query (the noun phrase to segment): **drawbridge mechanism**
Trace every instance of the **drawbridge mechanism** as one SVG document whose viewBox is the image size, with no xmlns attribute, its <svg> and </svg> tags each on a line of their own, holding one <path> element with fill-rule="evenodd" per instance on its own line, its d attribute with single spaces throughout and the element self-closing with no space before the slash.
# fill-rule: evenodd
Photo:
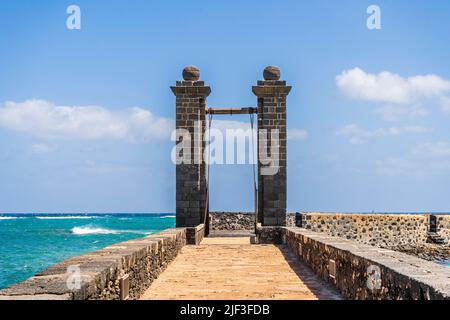
<svg viewBox="0 0 450 320">
<path fill-rule="evenodd" d="M 255 149 L 254 146 L 255 141 L 253 131 L 254 133 L 255 122 L 254 115 L 257 114 L 257 108 L 249 107 L 245 107 L 241 108 L 207 108 L 206 113 L 208 116 L 208 138 L 207 140 L 210 144 L 211 140 L 211 129 L 214 115 L 238 115 L 249 114 L 252 135 L 251 136 L 252 147 L 250 151 L 252 155 L 253 190 L 254 194 L 254 211 L 255 217 L 254 232 L 256 232 L 256 228 L 258 223 L 258 195 L 257 182 Z M 209 227 L 209 195 L 210 189 L 209 184 L 210 180 L 211 152 L 209 148 L 207 165 L 206 172 L 206 198 L 204 218 L 203 224 L 206 226 L 207 234 L 208 236 L 210 232 Z M 237 233 L 236 236 L 241 236 L 242 234 Z"/>
<path fill-rule="evenodd" d="M 235 107 L 231 106 L 219 108 L 208 107 L 207 99 L 211 93 L 211 88 L 200 77 L 200 70 L 193 66 L 188 66 L 182 72 L 183 79 L 178 81 L 170 88 L 176 97 L 176 129 L 180 129 L 184 132 L 198 133 L 207 139 L 206 130 L 210 127 L 214 117 L 218 115 L 249 115 L 252 128 L 257 128 L 259 134 L 251 136 L 258 148 L 253 150 L 255 159 L 253 171 L 254 181 L 253 189 L 257 195 L 255 201 L 256 221 L 263 226 L 286 226 L 287 198 L 287 97 L 292 89 L 287 83 L 279 78 L 281 73 L 278 67 L 269 66 L 264 69 L 263 80 L 259 80 L 251 87 L 251 91 L 256 97 L 256 104 L 244 107 Z M 182 161 L 176 164 L 176 226 L 193 228 L 205 223 L 205 231 L 208 232 L 209 192 L 209 165 L 202 161 L 198 161 L 198 155 L 204 155 L 206 143 L 202 142 L 191 143 L 191 158 L 189 163 Z M 183 151 L 188 142 L 184 141 L 184 137 L 179 137 L 176 143 Z"/>
<path fill-rule="evenodd" d="M 211 115 L 232 115 L 253 114 L 257 114 L 257 108 L 253 107 L 244 107 L 240 108 L 207 108 L 206 110 L 206 114 Z"/>
</svg>

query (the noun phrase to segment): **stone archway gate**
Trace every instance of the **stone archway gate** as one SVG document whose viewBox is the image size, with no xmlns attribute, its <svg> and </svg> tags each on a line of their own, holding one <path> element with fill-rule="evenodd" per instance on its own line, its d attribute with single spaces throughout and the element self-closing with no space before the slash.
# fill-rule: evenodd
<svg viewBox="0 0 450 320">
<path fill-rule="evenodd" d="M 262 145 L 270 147 L 274 142 L 261 132 L 269 133 L 274 131 L 278 133 L 277 145 L 278 149 L 276 156 L 278 161 L 276 173 L 265 174 L 267 164 L 261 152 L 257 152 L 257 222 L 265 226 L 284 226 L 286 222 L 287 194 L 287 131 L 286 114 L 287 98 L 292 86 L 287 86 L 285 81 L 280 80 L 280 70 L 276 67 L 270 66 L 264 69 L 264 80 L 257 81 L 257 85 L 251 88 L 257 99 L 257 108 L 207 108 L 207 99 L 212 89 L 200 80 L 200 72 L 198 68 L 191 66 L 183 69 L 183 80 L 179 81 L 171 88 L 176 97 L 176 129 L 182 129 L 193 137 L 190 141 L 190 161 L 176 164 L 176 227 L 195 227 L 207 221 L 209 210 L 209 202 L 207 172 L 207 165 L 203 158 L 206 142 L 205 143 L 206 122 L 208 114 L 257 114 L 257 143 L 259 151 Z M 177 152 L 184 138 L 177 136 Z"/>
</svg>

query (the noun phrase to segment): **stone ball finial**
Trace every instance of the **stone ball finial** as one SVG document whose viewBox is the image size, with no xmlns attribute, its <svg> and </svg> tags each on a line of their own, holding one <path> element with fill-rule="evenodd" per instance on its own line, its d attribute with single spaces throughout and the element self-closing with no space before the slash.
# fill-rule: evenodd
<svg viewBox="0 0 450 320">
<path fill-rule="evenodd" d="M 188 66 L 184 68 L 183 73 L 183 79 L 186 81 L 198 81 L 200 77 L 200 71 L 197 67 L 193 66 Z"/>
<path fill-rule="evenodd" d="M 264 69 L 263 77 L 264 75 L 264 80 L 275 80 L 275 81 L 280 79 L 281 73 L 279 68 L 274 66 L 269 66 Z"/>
</svg>

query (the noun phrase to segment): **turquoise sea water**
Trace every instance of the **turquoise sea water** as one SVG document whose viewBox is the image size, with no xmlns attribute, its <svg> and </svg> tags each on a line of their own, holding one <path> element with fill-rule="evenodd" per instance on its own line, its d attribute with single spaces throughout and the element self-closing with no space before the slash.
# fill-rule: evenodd
<svg viewBox="0 0 450 320">
<path fill-rule="evenodd" d="M 171 214 L 160 215 L 152 214 L 136 214 L 102 215 L 95 214 L 49 215 L 42 214 L 36 215 L 28 214 L 24 215 L 0 215 L 0 289 L 24 280 L 54 264 L 71 257 L 101 249 L 111 244 L 145 236 L 175 226 L 175 216 Z"/>
</svg>

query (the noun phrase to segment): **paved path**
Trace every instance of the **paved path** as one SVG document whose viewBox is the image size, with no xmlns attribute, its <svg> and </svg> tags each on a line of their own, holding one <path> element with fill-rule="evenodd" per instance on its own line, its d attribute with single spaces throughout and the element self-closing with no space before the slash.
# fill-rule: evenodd
<svg viewBox="0 0 450 320">
<path fill-rule="evenodd" d="M 198 246 L 185 246 L 177 257 L 143 295 L 141 299 L 148 300 L 174 299 L 179 300 L 225 300 L 234 299 L 238 300 L 289 299 L 296 300 L 339 299 L 339 295 L 331 288 L 317 277 L 314 273 L 301 263 L 297 259 L 285 246 L 267 245 L 250 245 L 249 238 L 207 238 Z"/>
</svg>

